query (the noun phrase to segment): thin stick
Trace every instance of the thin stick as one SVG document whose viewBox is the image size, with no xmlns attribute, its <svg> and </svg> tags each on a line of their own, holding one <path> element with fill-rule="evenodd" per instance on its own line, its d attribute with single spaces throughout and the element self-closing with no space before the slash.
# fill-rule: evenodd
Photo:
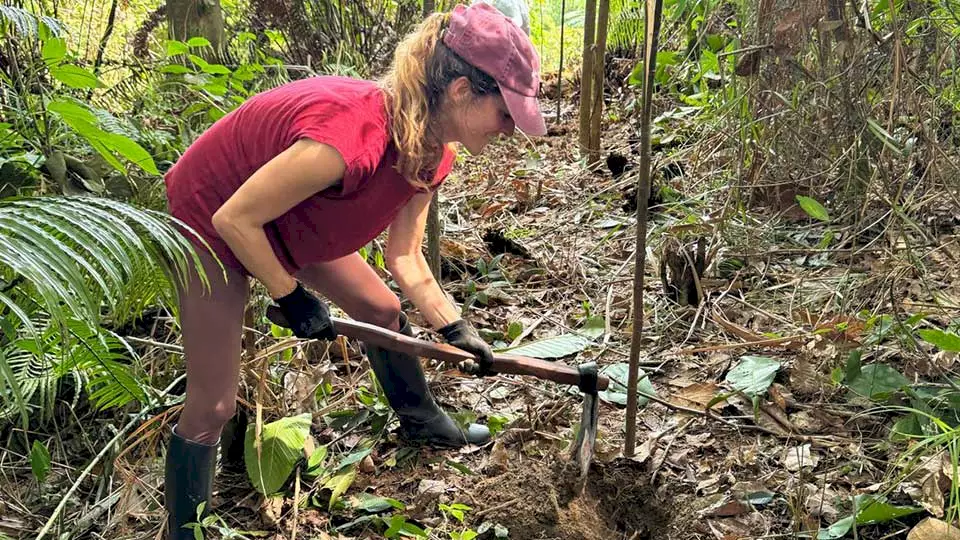
<svg viewBox="0 0 960 540">
<path fill-rule="evenodd" d="M 657 45 L 662 9 L 662 0 L 646 0 L 646 46 L 644 63 L 645 67 L 643 93 L 643 109 L 641 121 L 641 155 L 637 196 L 636 254 L 633 297 L 634 321 L 629 363 L 626 420 L 626 433 L 624 447 L 624 456 L 630 457 L 634 456 L 636 437 L 637 392 L 640 350 L 643 325 L 643 289 L 646 248 L 646 235 L 647 207 L 650 189 L 651 157 L 650 131 L 652 90 L 655 68 Z"/>
<path fill-rule="evenodd" d="M 118 442 L 125 436 L 126 432 L 134 426 L 145 415 L 151 411 L 156 404 L 152 403 L 148 406 L 144 406 L 138 414 L 133 418 L 122 428 L 117 433 L 89 463 L 63 497 L 58 505 L 54 510 L 43 527 L 37 535 L 36 540 L 42 540 L 48 532 L 74 493 L 87 476 L 99 462 L 109 451 Z M 184 374 L 177 378 L 167 387 L 161 392 L 160 396 L 166 395 L 187 376 Z"/>
</svg>

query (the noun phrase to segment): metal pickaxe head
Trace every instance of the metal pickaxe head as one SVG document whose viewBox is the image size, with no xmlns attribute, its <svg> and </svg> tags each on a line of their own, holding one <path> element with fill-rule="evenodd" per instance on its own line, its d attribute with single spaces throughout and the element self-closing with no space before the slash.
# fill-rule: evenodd
<svg viewBox="0 0 960 540">
<path fill-rule="evenodd" d="M 596 439 L 599 410 L 598 392 L 599 388 L 599 378 L 597 365 L 594 361 L 580 365 L 578 369 L 580 376 L 578 386 L 583 393 L 583 405 L 580 422 L 571 456 L 572 460 L 580 467 L 580 479 L 586 477 L 593 458 Z"/>
</svg>

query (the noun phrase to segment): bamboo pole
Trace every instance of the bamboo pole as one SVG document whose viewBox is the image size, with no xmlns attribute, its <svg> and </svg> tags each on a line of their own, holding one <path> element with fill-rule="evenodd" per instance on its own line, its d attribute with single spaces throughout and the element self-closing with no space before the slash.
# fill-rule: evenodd
<svg viewBox="0 0 960 540">
<path fill-rule="evenodd" d="M 650 187 L 651 165 L 650 129 L 651 119 L 651 103 L 656 65 L 657 43 L 662 12 L 662 0 L 646 0 L 646 17 L 644 71 L 642 94 L 641 138 L 641 154 L 637 195 L 636 257 L 634 276 L 633 307 L 634 311 L 633 330 L 629 360 L 626 420 L 626 433 L 624 447 L 624 456 L 632 457 L 635 451 L 636 435 L 637 393 L 640 349 L 643 326 L 643 290 L 646 247 L 646 233 L 647 209 Z"/>
<path fill-rule="evenodd" d="M 605 76 L 605 55 L 610 5 L 610 0 L 600 0 L 598 8 L 598 16 L 593 63 L 592 102 L 590 124 L 590 135 L 588 144 L 589 152 L 589 163 L 592 167 L 599 162 L 601 145 L 600 141 L 601 123 L 603 107 L 604 80 Z"/>
<path fill-rule="evenodd" d="M 596 16 L 597 0 L 586 0 L 584 26 L 583 49 L 583 56 L 581 72 L 580 104 L 579 111 L 579 143 L 582 155 L 588 151 L 589 145 L 590 113 L 591 109 L 592 85 L 594 39 Z"/>
</svg>

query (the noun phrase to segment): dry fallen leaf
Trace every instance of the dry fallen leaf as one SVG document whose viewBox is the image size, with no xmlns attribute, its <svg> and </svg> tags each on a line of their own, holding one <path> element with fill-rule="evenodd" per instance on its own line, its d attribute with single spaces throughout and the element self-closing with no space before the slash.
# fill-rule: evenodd
<svg viewBox="0 0 960 540">
<path fill-rule="evenodd" d="M 284 496 L 273 496 L 264 499 L 260 507 L 260 513 L 263 523 L 268 527 L 275 527 L 279 526 L 279 521 L 282 515 L 284 500 Z"/>
<path fill-rule="evenodd" d="M 927 518 L 914 527 L 907 536 L 907 540 L 960 540 L 960 530 L 941 520 L 934 518 Z"/>
<path fill-rule="evenodd" d="M 371 456 L 367 454 L 360 463 L 359 466 L 360 471 L 364 473 L 371 473 L 375 471 L 375 465 Z"/>
<path fill-rule="evenodd" d="M 713 383 L 695 383 L 682 388 L 673 395 L 675 404 L 703 410 L 720 392 L 719 386 Z M 722 401 L 715 406 L 724 404 Z"/>
<path fill-rule="evenodd" d="M 700 517 L 731 517 L 741 515 L 751 511 L 750 506 L 736 499 L 722 498 L 720 500 L 704 509 L 700 513 Z"/>
<path fill-rule="evenodd" d="M 783 456 L 782 461 L 787 470 L 793 472 L 799 471 L 803 468 L 816 468 L 819 461 L 819 457 L 811 451 L 811 444 L 805 444 L 803 445 L 787 449 Z"/>
</svg>

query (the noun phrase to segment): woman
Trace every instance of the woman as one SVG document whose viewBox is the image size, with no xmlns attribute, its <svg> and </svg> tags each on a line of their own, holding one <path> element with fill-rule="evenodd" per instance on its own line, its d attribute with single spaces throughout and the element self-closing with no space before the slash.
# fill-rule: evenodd
<svg viewBox="0 0 960 540">
<path fill-rule="evenodd" d="M 319 77 L 293 82 L 255 96 L 213 125 L 192 145 L 166 176 L 170 212 L 199 233 L 226 266 L 226 277 L 211 259 L 204 260 L 211 287 L 206 292 L 196 278 L 180 293 L 181 322 L 188 377 L 185 403 L 167 452 L 165 494 L 171 538 L 193 538 L 185 523 L 196 521 L 197 504 L 209 501 L 221 429 L 234 413 L 239 374 L 242 323 L 250 276 L 264 284 L 299 337 L 333 339 L 336 335 L 326 305 L 307 289 L 317 290 L 355 319 L 411 334 L 397 298 L 356 251 L 389 227 L 384 260 L 402 291 L 449 344 L 474 353 L 480 363 L 478 375 L 487 372 L 492 352 L 446 297 L 430 271 L 420 248 L 430 199 L 450 171 L 455 157 L 449 145 L 457 141 L 475 155 L 494 137 L 513 134 L 515 126 L 534 136 L 547 131 L 537 102 L 539 61 L 526 33 L 492 7 L 482 3 L 429 17 L 398 46 L 390 72 L 378 83 L 338 77 Z M 487 442 L 487 427 L 474 424 L 464 431 L 439 408 L 429 390 L 417 358 L 367 346 L 369 362 L 401 424 L 400 435 L 412 442 L 450 447 Z"/>
</svg>

